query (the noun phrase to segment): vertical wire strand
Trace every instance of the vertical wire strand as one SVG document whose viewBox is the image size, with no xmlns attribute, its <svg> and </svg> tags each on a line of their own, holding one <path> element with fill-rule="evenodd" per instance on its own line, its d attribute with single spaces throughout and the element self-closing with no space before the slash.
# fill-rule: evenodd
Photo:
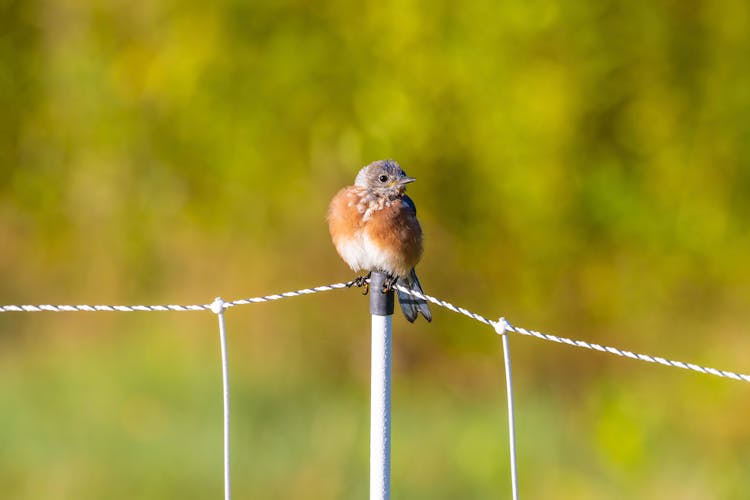
<svg viewBox="0 0 750 500">
<path fill-rule="evenodd" d="M 221 298 L 217 298 L 211 305 L 211 310 L 217 314 L 219 322 L 220 344 L 221 353 L 222 369 L 223 403 L 223 434 L 224 456 L 224 496 L 225 500 L 231 500 L 230 454 L 230 397 L 229 384 L 228 361 L 228 354 L 226 336 L 226 328 L 224 314 L 225 304 Z"/>
<path fill-rule="evenodd" d="M 496 330 L 500 335 L 502 339 L 506 384 L 508 421 L 509 443 L 509 451 L 511 475 L 512 496 L 513 500 L 518 500 L 517 460 L 516 455 L 514 412 L 514 405 L 512 379 L 512 373 L 510 351 L 509 340 L 507 332 L 507 323 L 502 317 L 499 322 L 494 324 Z"/>
</svg>

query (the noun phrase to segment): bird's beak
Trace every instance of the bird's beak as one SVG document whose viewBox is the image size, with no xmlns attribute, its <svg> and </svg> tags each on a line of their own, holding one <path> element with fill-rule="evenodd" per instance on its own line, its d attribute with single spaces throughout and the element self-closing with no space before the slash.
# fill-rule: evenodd
<svg viewBox="0 0 750 500">
<path fill-rule="evenodd" d="M 404 185 L 415 181 L 417 179 L 406 176 L 399 178 L 398 183 L 400 185 Z"/>
</svg>

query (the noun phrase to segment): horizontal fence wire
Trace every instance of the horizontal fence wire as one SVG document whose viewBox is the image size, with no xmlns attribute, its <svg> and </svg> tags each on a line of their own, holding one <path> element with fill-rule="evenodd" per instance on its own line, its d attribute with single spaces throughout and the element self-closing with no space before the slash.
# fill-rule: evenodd
<svg viewBox="0 0 750 500">
<path fill-rule="evenodd" d="M 407 288 L 400 285 L 394 285 L 398 290 L 463 315 L 492 327 L 499 334 L 511 332 L 544 340 L 642 361 L 740 381 L 750 382 L 750 375 L 702 366 L 696 364 L 667 359 L 662 357 L 636 353 L 630 351 L 580 340 L 575 340 L 514 326 L 503 318 L 493 321 L 481 315 L 445 301 Z M 0 306 L 0 312 L 88 312 L 105 311 L 109 312 L 172 311 L 180 312 L 195 311 L 212 311 L 212 304 L 185 305 L 47 305 L 10 305 Z M 344 282 L 270 295 L 236 300 L 222 303 L 225 309 L 236 306 L 260 303 L 352 287 L 352 282 Z"/>
<path fill-rule="evenodd" d="M 166 305 L 46 305 L 10 305 L 0 306 L 0 312 L 93 312 L 97 311 L 116 312 L 140 312 L 144 311 L 155 312 L 173 311 L 177 312 L 198 311 L 213 311 L 214 304 L 182 305 Z M 226 309 L 235 306 L 266 302 L 339 289 L 350 287 L 350 283 L 337 283 L 334 284 L 264 296 L 237 300 L 229 302 L 223 302 L 222 307 Z"/>
<path fill-rule="evenodd" d="M 422 298 L 442 307 L 464 315 L 493 327 L 499 335 L 508 331 L 544 340 L 607 353 L 651 363 L 656 363 L 666 366 L 680 368 L 700 373 L 742 381 L 750 382 L 750 375 L 712 368 L 684 362 L 666 359 L 662 357 L 636 353 L 630 351 L 580 340 L 575 340 L 514 326 L 501 317 L 497 322 L 461 307 L 456 306 L 446 301 L 408 289 L 400 285 L 395 285 L 398 290 L 409 294 L 418 298 Z"/>
</svg>

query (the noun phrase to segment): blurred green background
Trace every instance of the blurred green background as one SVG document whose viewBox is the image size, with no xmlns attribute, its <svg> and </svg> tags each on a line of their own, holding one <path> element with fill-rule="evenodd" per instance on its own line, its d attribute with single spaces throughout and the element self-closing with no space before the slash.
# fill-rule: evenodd
<svg viewBox="0 0 750 500">
<path fill-rule="evenodd" d="M 417 182 L 410 186 L 426 236 L 426 252 L 418 269 L 425 291 L 493 318 L 503 316 L 519 326 L 741 372 L 750 372 L 748 322 L 750 299 L 750 5 L 745 1 L 414 2 L 190 1 L 0 0 L 0 303 L 207 303 L 218 295 L 230 300 L 351 279 L 329 241 L 325 219 L 328 199 L 374 159 L 395 158 Z M 8 313 L 0 315 L 0 487 L 5 498 L 218 498 L 221 494 L 221 390 L 216 317 L 209 313 Z M 745 384 L 513 336 L 512 341 L 516 394 L 521 496 L 572 499 L 628 498 L 741 499 L 750 491 L 750 392 Z M 335 292 L 233 309 L 227 313 L 233 398 L 233 479 L 236 498 L 365 498 L 368 490 L 369 340 L 367 302 L 356 290 Z M 502 360 L 499 342 L 491 329 L 435 307 L 433 324 L 394 319 L 393 497 L 414 499 L 503 498 L 510 496 Z"/>
</svg>

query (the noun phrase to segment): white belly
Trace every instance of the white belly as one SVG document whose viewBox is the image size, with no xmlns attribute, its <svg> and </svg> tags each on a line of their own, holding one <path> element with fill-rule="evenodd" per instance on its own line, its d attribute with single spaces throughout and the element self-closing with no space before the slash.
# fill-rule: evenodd
<svg viewBox="0 0 750 500">
<path fill-rule="evenodd" d="M 345 262 L 356 272 L 361 271 L 365 271 L 382 270 L 388 272 L 392 272 L 394 268 L 398 267 L 391 252 L 386 251 L 377 245 L 368 237 L 362 232 L 357 232 L 353 238 L 346 240 L 342 239 L 336 242 L 336 249 Z"/>
</svg>

